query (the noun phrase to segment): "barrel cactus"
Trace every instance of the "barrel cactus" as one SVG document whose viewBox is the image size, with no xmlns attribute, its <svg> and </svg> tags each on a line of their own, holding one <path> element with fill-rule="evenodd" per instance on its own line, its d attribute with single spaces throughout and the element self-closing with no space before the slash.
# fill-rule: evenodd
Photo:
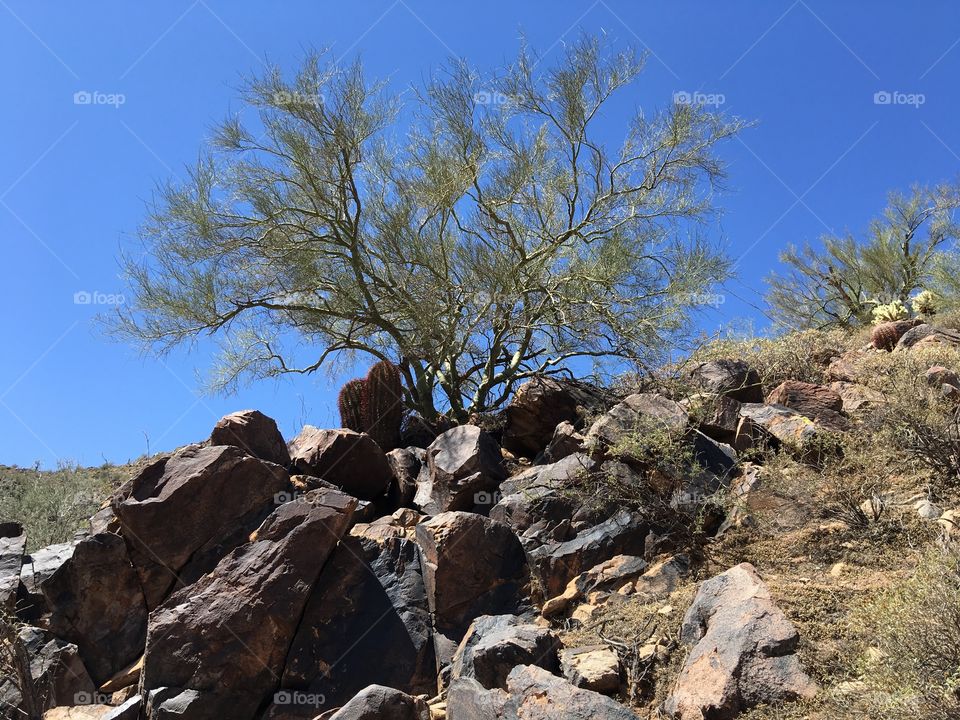
<svg viewBox="0 0 960 720">
<path fill-rule="evenodd" d="M 341 390 L 338 401 L 342 427 L 359 432 L 364 432 L 364 424 L 362 412 L 364 401 L 366 383 L 364 379 L 358 379 L 348 381 Z"/>
<path fill-rule="evenodd" d="M 364 429 L 385 452 L 400 446 L 400 430 L 403 413 L 403 400 L 401 376 L 398 366 L 386 359 L 372 366 L 364 382 L 364 390 L 362 412 Z"/>
<path fill-rule="evenodd" d="M 876 325 L 872 331 L 871 340 L 874 347 L 879 350 L 892 351 L 896 346 L 901 337 L 910 329 L 918 324 L 918 321 L 899 320 L 897 321 L 887 322 Z"/>
</svg>

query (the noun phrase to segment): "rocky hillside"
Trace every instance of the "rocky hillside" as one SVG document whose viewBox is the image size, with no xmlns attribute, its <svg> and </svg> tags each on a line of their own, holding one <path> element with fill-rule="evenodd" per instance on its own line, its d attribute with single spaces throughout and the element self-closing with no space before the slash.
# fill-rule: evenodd
<svg viewBox="0 0 960 720">
<path fill-rule="evenodd" d="M 866 338 L 813 332 L 771 341 L 712 344 L 673 372 L 603 390 L 581 382 L 537 378 L 522 387 L 504 412 L 447 429 L 406 422 L 398 447 L 385 452 L 367 433 L 308 427 L 287 443 L 273 420 L 254 410 L 224 416 L 207 440 L 143 462 L 93 514 L 84 533 L 44 548 L 30 538 L 31 517 L 5 517 L 0 529 L 0 602 L 5 612 L 0 704 L 9 718 L 308 720 L 498 720 L 510 718 L 710 718 L 960 717 L 953 689 L 960 660 L 960 566 L 952 549 L 958 507 L 960 335 L 948 325 L 890 323 Z"/>
</svg>

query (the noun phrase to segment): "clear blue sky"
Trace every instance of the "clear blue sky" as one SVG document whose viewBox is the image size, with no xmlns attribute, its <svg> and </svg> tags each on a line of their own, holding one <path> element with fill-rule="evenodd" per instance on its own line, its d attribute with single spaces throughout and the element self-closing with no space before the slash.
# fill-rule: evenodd
<svg viewBox="0 0 960 720">
<path fill-rule="evenodd" d="M 235 93 L 242 76 L 261 69 L 264 58 L 293 70 L 306 47 L 332 46 L 336 55 L 361 53 L 371 74 L 389 77 L 398 87 L 419 81 L 453 53 L 486 69 L 513 57 L 522 31 L 537 48 L 554 54 L 582 29 L 647 47 L 653 55 L 633 102 L 648 108 L 668 104 L 676 91 L 722 96 L 722 109 L 759 123 L 721 151 L 730 164 L 730 192 L 717 199 L 726 212 L 715 232 L 739 258 L 739 277 L 708 325 L 766 322 L 757 310 L 764 281 L 785 243 L 814 239 L 827 230 L 862 229 L 890 189 L 956 178 L 960 169 L 960 4 L 952 0 L 905 3 L 898 0 L 757 0 L 636 2 L 629 0 L 458 3 L 411 0 L 245 2 L 210 0 L 139 3 L 100 0 L 82 4 L 36 0 L 0 0 L 0 90 L 4 111 L 0 117 L 0 285 L 4 298 L 0 320 L 0 463 L 53 466 L 58 459 L 123 462 L 144 452 L 162 450 L 204 438 L 220 414 L 253 406 L 276 418 L 289 438 L 302 423 L 335 426 L 334 382 L 324 376 L 252 387 L 228 398 L 202 396 L 197 377 L 209 364 L 205 345 L 160 362 L 103 338 L 92 321 L 100 307 L 75 303 L 76 292 L 96 292 L 98 302 L 124 291 L 115 257 L 124 237 L 135 231 L 155 181 L 178 175 L 196 156 L 213 123 L 238 106 Z M 923 104 L 875 103 L 875 94 L 884 91 L 923 95 Z M 75 104 L 75 92 L 99 93 L 90 104 Z"/>
</svg>

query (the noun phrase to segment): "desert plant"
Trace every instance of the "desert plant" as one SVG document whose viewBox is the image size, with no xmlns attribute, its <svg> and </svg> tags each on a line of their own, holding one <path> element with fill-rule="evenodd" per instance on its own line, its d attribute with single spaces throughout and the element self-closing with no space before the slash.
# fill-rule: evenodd
<svg viewBox="0 0 960 720">
<path fill-rule="evenodd" d="M 871 343 L 876 349 L 890 351 L 894 349 L 898 342 L 905 332 L 915 325 L 915 322 L 903 320 L 897 320 L 881 323 L 875 326 L 871 333 Z"/>
<path fill-rule="evenodd" d="M 911 299 L 910 303 L 913 313 L 918 316 L 930 317 L 936 314 L 939 309 L 941 302 L 940 297 L 935 293 L 928 290 L 923 290 Z"/>
<path fill-rule="evenodd" d="M 891 193 L 884 214 L 871 223 L 866 239 L 860 241 L 850 235 L 822 237 L 822 251 L 808 245 L 801 249 L 791 246 L 780 257 L 790 272 L 786 276 L 772 275 L 768 281 L 770 288 L 768 300 L 778 320 L 787 327 L 796 328 L 869 325 L 873 319 L 872 310 L 875 305 L 898 302 L 906 306 L 915 290 L 943 285 L 945 292 L 953 292 L 948 279 L 956 276 L 957 253 L 948 244 L 960 237 L 960 230 L 952 217 L 960 206 L 960 189 L 949 184 L 935 187 L 914 187 L 909 194 Z"/>
<path fill-rule="evenodd" d="M 891 696 L 894 707 L 891 716 L 921 720 L 955 720 L 960 718 L 960 554 L 955 550 L 930 549 L 923 555 L 913 577 L 883 593 L 863 620 L 877 650 L 874 660 L 866 664 L 868 681 Z"/>
<path fill-rule="evenodd" d="M 910 312 L 901 300 L 895 300 L 888 303 L 876 305 L 871 312 L 874 325 L 879 325 L 884 323 L 900 321 L 909 318 Z"/>
<path fill-rule="evenodd" d="M 346 382 L 338 395 L 338 405 L 342 427 L 358 432 L 364 432 L 364 423 L 362 411 L 364 400 L 366 384 L 364 379 L 358 378 Z"/>
<path fill-rule="evenodd" d="M 585 37 L 566 44 L 566 54 L 552 67 L 524 48 L 515 63 L 488 77 L 457 61 L 406 98 L 383 83 L 368 82 L 359 63 L 346 67 L 313 55 L 291 83 L 276 69 L 250 83 L 243 97 L 259 116 L 260 127 L 247 128 L 236 114 L 219 128 L 212 151 L 197 164 L 186 183 L 162 186 L 139 235 L 142 246 L 125 253 L 124 264 L 132 289 L 112 328 L 121 336 L 160 353 L 208 334 L 223 341 L 211 386 L 229 391 L 242 380 L 313 372 L 355 352 L 399 359 L 408 406 L 427 418 L 435 417 L 437 401 L 457 420 L 500 406 L 518 383 L 535 375 L 560 373 L 576 357 L 608 364 L 658 361 L 689 328 L 699 297 L 728 275 L 729 261 L 699 230 L 714 210 L 712 189 L 725 177 L 715 147 L 744 126 L 698 104 L 675 103 L 660 112 L 639 111 L 624 123 L 624 142 L 613 149 L 598 134 L 612 97 L 623 95 L 640 77 L 644 59 L 633 51 L 613 52 L 599 39 Z M 296 357 L 292 346 L 316 348 L 308 357 Z"/>
<path fill-rule="evenodd" d="M 384 451 L 392 450 L 399 445 L 401 424 L 403 417 L 403 396 L 400 370 L 395 364 L 387 360 L 383 360 L 372 366 L 364 382 L 362 400 L 362 416 L 364 429 Z"/>
</svg>

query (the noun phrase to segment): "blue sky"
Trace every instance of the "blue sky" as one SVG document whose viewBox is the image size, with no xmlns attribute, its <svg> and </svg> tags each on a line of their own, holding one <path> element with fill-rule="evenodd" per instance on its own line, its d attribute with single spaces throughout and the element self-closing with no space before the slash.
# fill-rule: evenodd
<svg viewBox="0 0 960 720">
<path fill-rule="evenodd" d="M 306 48 L 330 46 L 336 56 L 362 55 L 369 73 L 402 88 L 423 79 L 453 54 L 489 69 L 512 58 L 522 32 L 536 48 L 553 55 L 582 30 L 649 49 L 649 67 L 630 100 L 643 107 L 664 106 L 677 92 L 699 93 L 758 125 L 721 149 L 730 169 L 729 191 L 717 200 L 725 212 L 714 231 L 738 260 L 739 279 L 728 286 L 720 309 L 705 320 L 707 328 L 767 324 L 761 313 L 763 282 L 785 243 L 813 240 L 826 231 L 860 230 L 883 205 L 887 190 L 957 178 L 960 167 L 960 6 L 952 0 L 905 3 L 894 0 L 755 0 L 644 2 L 625 0 L 463 3 L 399 0 L 249 2 L 212 0 L 136 3 L 100 0 L 79 5 L 45 0 L 0 0 L 0 147 L 0 282 L 4 299 L 0 327 L 6 350 L 0 353 L 0 464 L 53 466 L 60 458 L 88 464 L 118 462 L 204 438 L 219 415 L 252 406 L 276 418 L 288 438 L 304 423 L 337 426 L 334 398 L 338 383 L 325 375 L 254 386 L 228 398 L 201 395 L 199 375 L 209 364 L 205 345 L 160 361 L 108 340 L 92 321 L 111 296 L 124 293 L 115 256 L 125 239 L 135 231 L 155 182 L 178 175 L 195 158 L 213 123 L 239 107 L 236 91 L 243 76 L 261 70 L 265 59 L 293 71 Z M 84 292 L 92 294 L 89 305 L 74 301 Z"/>
</svg>

